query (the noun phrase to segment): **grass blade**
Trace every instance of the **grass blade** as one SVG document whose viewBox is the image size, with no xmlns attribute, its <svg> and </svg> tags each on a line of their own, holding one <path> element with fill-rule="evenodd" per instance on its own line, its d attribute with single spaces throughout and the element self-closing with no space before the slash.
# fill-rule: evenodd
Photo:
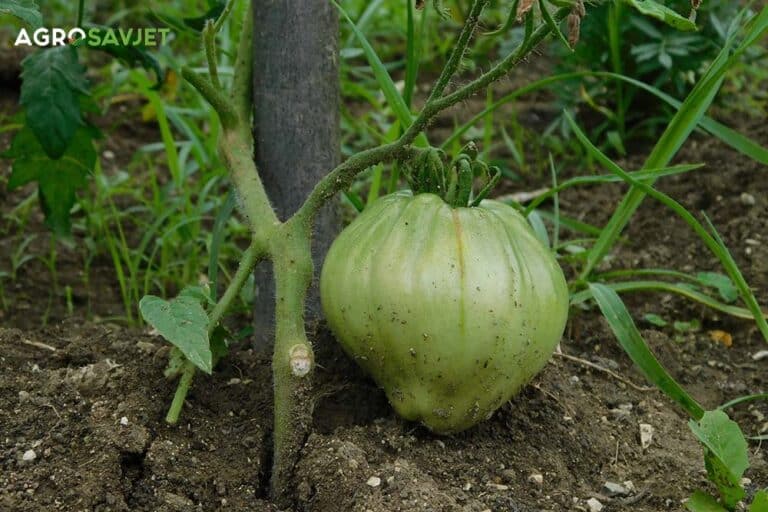
<svg viewBox="0 0 768 512">
<path fill-rule="evenodd" d="M 629 313 L 618 295 L 607 286 L 596 283 L 590 283 L 589 288 L 599 307 L 623 349 L 644 374 L 648 380 L 661 390 L 670 398 L 676 402 L 692 417 L 697 420 L 703 416 L 704 410 L 674 379 L 664 368 L 652 353 L 637 329 Z"/>
<path fill-rule="evenodd" d="M 413 117 L 409 108 L 405 101 L 397 89 L 389 73 L 377 54 L 361 30 L 355 24 L 344 9 L 334 0 L 330 0 L 349 24 L 360 44 L 372 69 L 378 84 L 387 100 L 390 107 L 404 128 L 409 127 L 413 121 Z M 417 139 L 417 145 L 427 146 L 427 140 L 422 132 Z"/>
<path fill-rule="evenodd" d="M 653 280 L 640 280 L 609 283 L 603 283 L 617 293 L 651 291 L 673 293 L 698 302 L 710 308 L 740 319 L 755 320 L 753 313 L 748 309 L 727 304 L 684 284 Z M 571 305 L 583 303 L 592 297 L 588 289 L 572 294 L 571 299 Z M 763 317 L 768 319 L 768 312 L 763 312 Z"/>
<path fill-rule="evenodd" d="M 499 99 L 490 105 L 457 128 L 453 132 L 440 146 L 444 149 L 448 147 L 463 135 L 479 121 L 502 106 L 524 95 L 550 86 L 558 82 L 578 78 L 588 77 L 609 78 L 620 80 L 642 89 L 655 96 L 676 109 L 680 110 L 682 103 L 657 88 L 627 76 L 610 72 L 600 72 L 585 71 L 560 74 L 532 82 Z M 718 122 L 707 116 L 701 116 L 698 126 L 732 148 L 760 163 L 768 166 L 768 150 L 753 140 Z"/>
<path fill-rule="evenodd" d="M 625 199 L 635 190 L 644 195 L 649 195 L 669 208 L 686 222 L 702 240 L 709 249 L 718 259 L 726 272 L 740 292 L 740 296 L 752 314 L 763 337 L 768 343 L 768 324 L 758 303 L 732 256 L 710 222 L 710 228 L 713 232 L 714 236 L 709 233 L 694 216 L 675 200 L 644 182 L 636 180 L 592 144 L 570 115 L 566 114 L 566 118 L 575 134 L 587 151 L 601 164 L 616 174 L 633 187 Z"/>
<path fill-rule="evenodd" d="M 524 213 L 527 214 L 549 198 L 568 188 L 579 185 L 596 184 L 618 182 L 623 180 L 614 174 L 606 174 L 608 175 L 586 176 L 581 176 L 569 179 L 552 188 L 533 199 L 526 208 Z M 701 168 L 705 164 L 684 164 L 666 168 L 649 170 L 637 171 L 629 173 L 634 179 L 646 179 L 652 177 L 659 177 L 675 175 Z"/>
<path fill-rule="evenodd" d="M 644 165 L 644 168 L 665 167 L 674 156 L 693 130 L 698 124 L 719 90 L 727 70 L 736 62 L 738 57 L 755 41 L 768 30 L 768 6 L 746 26 L 747 33 L 740 45 L 731 56 L 731 49 L 734 44 L 734 35 L 729 38 L 723 48 L 683 103 L 660 138 Z M 645 190 L 634 185 L 625 196 L 588 255 L 587 262 L 579 277 L 586 278 L 609 251 L 628 222 L 645 197 Z M 651 185 L 654 181 L 648 180 L 642 183 Z M 764 334 L 768 337 L 768 325 Z"/>
</svg>

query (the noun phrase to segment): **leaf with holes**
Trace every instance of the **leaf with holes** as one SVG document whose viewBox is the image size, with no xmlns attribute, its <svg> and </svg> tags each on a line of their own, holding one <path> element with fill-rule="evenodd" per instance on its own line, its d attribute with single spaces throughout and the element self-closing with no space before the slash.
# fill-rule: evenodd
<svg viewBox="0 0 768 512">
<path fill-rule="evenodd" d="M 706 411 L 698 422 L 693 420 L 689 421 L 689 426 L 694 434 L 705 447 L 705 465 L 708 477 L 718 488 L 723 503 L 728 509 L 732 509 L 746 495 L 739 481 L 749 465 L 746 440 L 737 423 L 731 420 L 723 410 Z"/>
<path fill-rule="evenodd" d="M 42 17 L 38 7 L 34 0 L 0 0 L 0 15 L 8 14 L 16 17 L 35 29 L 39 28 L 42 24 Z"/>
<path fill-rule="evenodd" d="M 142 298 L 139 305 L 142 316 L 151 325 L 168 341 L 180 350 L 189 361 L 207 374 L 211 374 L 213 363 L 213 355 L 211 351 L 208 334 L 208 316 L 197 299 L 190 296 L 180 296 L 169 301 L 149 295 Z"/>
<path fill-rule="evenodd" d="M 69 45 L 41 50 L 22 60 L 22 81 L 20 103 L 25 109 L 27 117 L 27 124 L 32 130 L 48 156 L 55 159 L 63 155 L 79 127 L 83 125 L 80 104 L 80 96 L 89 94 L 87 81 L 85 77 L 85 69 L 78 61 L 76 49 Z"/>
<path fill-rule="evenodd" d="M 11 175 L 7 186 L 11 190 L 37 180 L 39 188 L 39 197 L 46 219 L 46 223 L 56 234 L 67 235 L 71 231 L 70 212 L 75 203 L 77 190 L 85 187 L 87 177 L 93 170 L 97 156 L 92 142 L 93 130 L 85 126 L 76 131 L 66 151 L 60 158 L 52 159 L 46 153 L 30 128 L 26 126 L 14 136 L 10 149 L 1 156 L 14 159 Z"/>
</svg>

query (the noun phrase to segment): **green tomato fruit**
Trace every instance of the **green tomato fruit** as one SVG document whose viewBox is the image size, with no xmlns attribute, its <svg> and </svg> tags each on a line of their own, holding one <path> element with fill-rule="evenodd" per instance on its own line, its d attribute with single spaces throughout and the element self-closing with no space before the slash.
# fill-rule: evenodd
<svg viewBox="0 0 768 512">
<path fill-rule="evenodd" d="M 568 313 L 568 290 L 562 271 L 550 251 L 539 242 L 524 217 L 507 204 L 486 200 L 476 207 L 452 208 L 434 194 L 395 193 L 377 200 L 346 228 L 332 244 L 322 270 L 320 286 L 323 311 L 334 334 L 347 353 L 381 385 L 397 413 L 408 420 L 420 421 L 435 433 L 447 434 L 462 431 L 485 419 L 520 390 L 546 364 L 562 336 Z"/>
</svg>

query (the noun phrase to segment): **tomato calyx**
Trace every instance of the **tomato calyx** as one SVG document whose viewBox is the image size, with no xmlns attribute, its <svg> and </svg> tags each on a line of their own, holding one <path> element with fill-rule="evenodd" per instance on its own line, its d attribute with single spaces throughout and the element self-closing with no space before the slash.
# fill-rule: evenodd
<svg viewBox="0 0 768 512">
<path fill-rule="evenodd" d="M 406 175 L 410 187 L 414 194 L 429 193 L 437 195 L 453 208 L 478 206 L 482 200 L 486 197 L 499 181 L 501 173 L 498 167 L 488 165 L 478 158 L 478 150 L 474 142 L 466 144 L 449 165 L 444 163 L 447 159 L 445 152 L 440 149 L 432 147 L 416 150 L 416 154 L 406 163 Z M 478 192 L 474 192 L 476 178 L 481 179 L 482 186 Z"/>
</svg>

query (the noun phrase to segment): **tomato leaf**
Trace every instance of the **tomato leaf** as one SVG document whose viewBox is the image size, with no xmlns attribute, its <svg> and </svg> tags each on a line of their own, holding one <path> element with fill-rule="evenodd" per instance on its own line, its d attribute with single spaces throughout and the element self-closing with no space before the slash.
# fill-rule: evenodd
<svg viewBox="0 0 768 512">
<path fill-rule="evenodd" d="M 34 0 L 0 0 L 0 15 L 8 14 L 16 17 L 35 29 L 39 28 L 42 24 L 42 18 L 37 5 Z"/>
<path fill-rule="evenodd" d="M 154 296 L 149 295 L 142 298 L 139 305 L 140 311 L 144 319 L 151 325 L 168 341 L 180 350 L 189 361 L 207 374 L 211 374 L 213 363 L 213 358 L 208 335 L 208 316 L 196 298 L 189 296 L 180 296 L 170 301 Z"/>
<path fill-rule="evenodd" d="M 41 205 L 46 217 L 46 223 L 56 234 L 67 235 L 71 231 L 70 212 L 76 200 L 76 191 L 86 186 L 86 177 L 93 170 L 97 156 L 92 141 L 92 132 L 86 127 L 81 127 L 76 133 L 61 158 L 53 159 L 48 156 L 30 128 L 26 126 L 14 136 L 10 149 L 1 156 L 14 159 L 8 185 L 9 191 L 34 181 L 38 182 Z"/>
<path fill-rule="evenodd" d="M 711 496 L 701 491 L 696 491 L 685 504 L 686 508 L 691 512 L 726 512 L 728 511 Z"/>
<path fill-rule="evenodd" d="M 689 420 L 689 427 L 704 446 L 705 452 L 705 465 L 709 479 L 717 486 L 724 505 L 729 509 L 733 509 L 738 501 L 744 498 L 745 492 L 741 486 L 740 480 L 744 472 L 749 466 L 746 441 L 737 423 L 731 420 L 723 410 L 706 411 L 699 421 Z"/>
<path fill-rule="evenodd" d="M 63 155 L 78 128 L 83 125 L 79 99 L 80 94 L 88 95 L 88 84 L 85 75 L 85 68 L 78 62 L 77 51 L 69 45 L 41 50 L 22 60 L 22 81 L 20 103 L 26 108 L 27 124 L 32 130 L 48 156 L 55 159 Z"/>
<path fill-rule="evenodd" d="M 679 14 L 668 7 L 653 0 L 625 0 L 641 13 L 645 15 L 659 20 L 669 25 L 678 30 L 685 31 L 697 31 L 695 23 Z"/>
</svg>

